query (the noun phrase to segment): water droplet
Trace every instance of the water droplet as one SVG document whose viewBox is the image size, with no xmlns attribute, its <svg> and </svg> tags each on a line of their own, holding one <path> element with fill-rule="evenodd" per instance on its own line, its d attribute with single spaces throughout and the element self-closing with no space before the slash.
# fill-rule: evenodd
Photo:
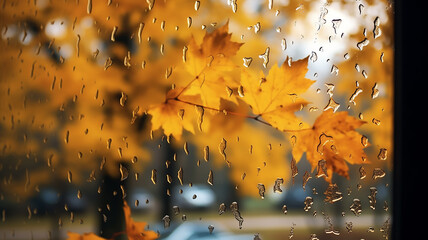
<svg viewBox="0 0 428 240">
<path fill-rule="evenodd" d="M 334 33 L 337 34 L 337 29 L 339 28 L 342 21 L 341 19 L 334 19 L 330 22 L 332 22 L 332 26 L 334 30 Z"/>
<path fill-rule="evenodd" d="M 375 168 L 373 171 L 372 179 L 382 178 L 386 175 L 385 171 L 380 168 Z"/>
<path fill-rule="evenodd" d="M 287 206 L 284 204 L 282 207 L 282 212 L 285 214 L 287 214 L 288 210 Z"/>
<path fill-rule="evenodd" d="M 72 183 L 72 172 L 69 170 L 67 174 L 67 178 L 69 183 Z"/>
<path fill-rule="evenodd" d="M 209 173 L 207 181 L 208 184 L 213 185 L 213 173 L 211 169 L 209 172 Z"/>
<path fill-rule="evenodd" d="M 264 53 L 259 55 L 259 58 L 263 59 L 263 67 L 266 68 L 267 68 L 267 64 L 269 63 L 269 57 L 270 49 L 271 48 L 267 47 Z"/>
<path fill-rule="evenodd" d="M 121 92 L 120 104 L 123 108 L 124 107 L 128 98 L 127 94 L 126 94 L 123 92 Z"/>
<path fill-rule="evenodd" d="M 374 211 L 376 206 L 376 202 L 377 188 L 375 187 L 370 187 L 370 195 L 368 197 L 370 205 L 370 209 L 371 207 Z"/>
<path fill-rule="evenodd" d="M 189 155 L 188 146 L 187 142 L 184 142 L 184 146 L 183 146 L 185 154 L 188 155 Z"/>
<path fill-rule="evenodd" d="M 328 103 L 326 107 L 325 106 L 324 111 L 328 110 L 329 109 L 333 109 L 333 112 L 336 112 L 340 106 L 340 104 L 339 104 L 332 99 L 334 98 L 330 98 Z"/>
<path fill-rule="evenodd" d="M 209 146 L 205 146 L 203 150 L 203 156 L 205 161 L 208 162 L 209 160 Z"/>
<path fill-rule="evenodd" d="M 380 60 L 383 64 L 384 60 L 384 52 L 382 52 L 380 56 Z"/>
<path fill-rule="evenodd" d="M 157 170 L 155 169 L 154 168 L 151 172 L 151 180 L 153 184 L 156 184 L 157 180 Z"/>
<path fill-rule="evenodd" d="M 187 24 L 188 28 L 190 28 L 192 24 L 192 19 L 193 18 L 189 17 L 187 19 Z"/>
<path fill-rule="evenodd" d="M 312 208 L 313 202 L 313 198 L 309 196 L 307 196 L 304 201 L 304 211 L 308 212 L 306 211 L 308 211 Z"/>
<path fill-rule="evenodd" d="M 387 158 L 387 149 L 385 148 L 381 148 L 377 156 L 378 159 L 381 160 L 386 160 Z"/>
<path fill-rule="evenodd" d="M 373 123 L 378 126 L 382 123 L 381 122 L 379 119 L 373 118 L 372 120 L 372 124 Z"/>
<path fill-rule="evenodd" d="M 258 34 L 261 29 L 261 27 L 260 22 L 257 22 L 254 26 L 254 30 L 255 34 Z"/>
<path fill-rule="evenodd" d="M 307 171 L 306 170 L 303 176 L 302 186 L 304 191 L 305 189 L 305 187 L 307 183 L 309 180 L 309 179 L 313 178 L 309 175 L 311 174 Z"/>
<path fill-rule="evenodd" d="M 378 97 L 380 92 L 378 88 L 377 88 L 378 86 L 376 82 L 372 88 L 371 98 L 374 99 Z"/>
<path fill-rule="evenodd" d="M 296 160 L 295 161 L 294 157 L 292 157 L 291 164 L 290 163 L 291 169 L 291 176 L 293 179 L 293 183 L 294 185 L 294 180 L 295 176 L 299 175 L 298 174 L 298 170 Z"/>
<path fill-rule="evenodd" d="M 318 57 L 316 52 L 312 51 L 312 52 L 309 59 L 313 62 L 316 62 L 318 58 Z"/>
<path fill-rule="evenodd" d="M 180 212 L 180 210 L 178 206 L 174 206 L 172 207 L 174 215 L 178 215 Z"/>
<path fill-rule="evenodd" d="M 173 183 L 172 182 L 172 177 L 168 174 L 166 174 L 166 179 L 169 184 Z"/>
<path fill-rule="evenodd" d="M 264 184 L 260 183 L 258 183 L 257 187 L 259 191 L 259 194 L 262 199 L 264 199 L 265 189 L 265 188 Z"/>
<path fill-rule="evenodd" d="M 170 226 L 170 222 L 171 220 L 169 216 L 170 215 L 165 215 L 162 219 L 162 220 L 164 223 L 164 228 L 168 228 Z"/>
<path fill-rule="evenodd" d="M 353 94 L 351 96 L 349 100 L 349 102 L 353 104 L 354 105 L 356 105 L 355 99 L 359 94 L 363 92 L 363 90 L 361 88 L 357 87 Z"/>
<path fill-rule="evenodd" d="M 283 192 L 281 188 L 281 184 L 285 183 L 284 182 L 283 178 L 277 178 L 275 181 L 273 189 L 274 193 L 281 193 Z"/>
<path fill-rule="evenodd" d="M 115 35 L 118 29 L 118 26 L 114 26 L 111 34 L 111 41 L 114 42 L 115 42 Z"/>
<path fill-rule="evenodd" d="M 160 27 L 162 31 L 165 31 L 165 25 L 166 23 L 164 19 L 161 23 Z"/>
<path fill-rule="evenodd" d="M 347 60 L 351 57 L 350 56 L 349 53 L 345 53 L 344 55 L 344 59 Z"/>
<path fill-rule="evenodd" d="M 196 110 L 198 117 L 197 122 L 198 128 L 201 132 L 202 130 L 202 126 L 204 114 L 204 108 L 201 106 L 196 106 Z"/>
<path fill-rule="evenodd" d="M 194 7 L 195 11 L 198 11 L 200 7 L 200 1 L 195 1 Z"/>
<path fill-rule="evenodd" d="M 218 147 L 218 149 L 223 158 L 228 164 L 229 168 L 230 166 L 230 164 L 226 157 L 226 153 L 225 152 L 227 146 L 227 142 L 223 137 Z"/>
<path fill-rule="evenodd" d="M 362 165 L 359 169 L 360 179 L 362 179 L 366 178 L 367 174 L 366 176 L 366 172 L 363 166 Z"/>
<path fill-rule="evenodd" d="M 366 37 L 365 39 L 357 43 L 357 48 L 362 51 L 364 47 L 368 45 L 369 43 L 369 41 Z"/>
<path fill-rule="evenodd" d="M 243 60 L 243 64 L 245 67 L 249 67 L 252 62 L 253 58 L 252 60 L 252 57 L 244 57 Z"/>
<path fill-rule="evenodd" d="M 121 164 L 120 163 L 119 168 L 121 179 L 121 181 L 123 181 L 127 179 L 129 174 L 128 169 Z"/>
<path fill-rule="evenodd" d="M 145 24 L 144 23 L 140 23 L 139 26 L 139 28 L 137 34 L 138 39 L 138 43 L 141 44 L 142 40 L 142 32 L 144 28 Z"/>
<path fill-rule="evenodd" d="M 335 85 L 331 83 L 327 83 L 323 84 L 327 87 L 327 91 L 326 91 L 327 93 L 330 97 L 330 99 L 333 95 L 333 91 L 335 87 Z"/>
<path fill-rule="evenodd" d="M 381 30 L 379 26 L 380 26 L 380 18 L 377 16 L 374 21 L 374 25 L 373 32 L 374 39 L 378 38 L 381 34 Z"/>
<path fill-rule="evenodd" d="M 65 138 L 65 143 L 69 143 L 69 130 L 67 130 Z"/>
<path fill-rule="evenodd" d="M 359 9 L 359 13 L 361 16 L 363 9 L 364 11 L 364 5 L 363 4 L 359 4 L 358 9 Z"/>
<path fill-rule="evenodd" d="M 77 193 L 77 198 L 80 199 L 82 198 L 82 194 L 80 190 L 78 190 Z"/>
<path fill-rule="evenodd" d="M 327 162 L 323 159 L 322 159 L 318 161 L 317 173 L 316 177 L 318 178 L 323 177 L 328 177 L 327 170 Z"/>
<path fill-rule="evenodd" d="M 160 51 L 161 55 L 164 55 L 165 45 L 162 43 L 160 46 Z"/>
<path fill-rule="evenodd" d="M 316 149 L 317 149 L 317 152 L 321 155 L 323 155 L 324 147 L 328 142 L 333 141 L 333 137 L 331 136 L 329 136 L 324 133 L 322 133 L 319 137 L 319 142 Z M 324 163 L 322 162 L 320 163 L 321 159 L 318 163 L 319 168 L 321 163 L 322 164 L 321 166 L 325 165 L 325 161 Z M 320 171 L 319 169 L 318 172 Z M 317 174 L 318 176 L 318 173 Z"/>
<path fill-rule="evenodd" d="M 232 202 L 230 206 L 230 208 L 235 218 L 238 222 L 239 226 L 239 229 L 242 229 L 242 225 L 244 220 L 241 215 L 239 211 L 238 203 L 236 202 Z"/>
<path fill-rule="evenodd" d="M 324 194 L 326 197 L 324 201 L 326 202 L 333 203 L 334 203 L 342 199 L 343 197 L 342 193 L 339 190 L 339 188 L 335 182 L 334 184 L 330 184 L 324 193 Z"/>
<path fill-rule="evenodd" d="M 219 206 L 218 212 L 220 216 L 221 215 L 226 211 L 226 205 L 223 203 L 222 202 Z"/>
<path fill-rule="evenodd" d="M 151 10 L 153 9 L 155 2 L 155 0 L 146 0 L 146 1 L 148 5 L 148 9 Z"/>
<path fill-rule="evenodd" d="M 183 169 L 180 167 L 177 173 L 177 176 L 179 180 L 181 185 L 183 185 Z"/>
<path fill-rule="evenodd" d="M 109 57 L 108 57 L 105 62 L 104 66 L 104 70 L 107 70 L 113 63 L 112 59 Z"/>
<path fill-rule="evenodd" d="M 345 222 L 346 226 L 346 229 L 348 233 L 351 233 L 352 231 L 353 223 L 351 222 Z"/>
<path fill-rule="evenodd" d="M 287 48 L 287 46 L 286 39 L 284 38 L 282 38 L 281 43 L 281 48 L 284 52 Z"/>
<path fill-rule="evenodd" d="M 212 234 L 213 230 L 214 230 L 214 226 L 213 225 L 209 225 L 208 228 L 210 234 Z"/>
<path fill-rule="evenodd" d="M 121 159 L 123 155 L 122 151 L 122 149 L 120 146 L 118 149 L 118 154 Z"/>
<path fill-rule="evenodd" d="M 237 9 L 237 0 L 228 0 L 227 3 L 228 5 L 232 7 L 233 14 L 234 13 L 236 13 Z"/>
<path fill-rule="evenodd" d="M 337 76 L 339 72 L 339 68 L 335 65 L 332 65 L 330 72 L 330 74 L 334 74 L 333 73 Z"/>
<path fill-rule="evenodd" d="M 365 79 L 369 78 L 368 77 L 368 75 L 366 71 L 364 70 L 362 70 L 362 74 Z"/>
</svg>

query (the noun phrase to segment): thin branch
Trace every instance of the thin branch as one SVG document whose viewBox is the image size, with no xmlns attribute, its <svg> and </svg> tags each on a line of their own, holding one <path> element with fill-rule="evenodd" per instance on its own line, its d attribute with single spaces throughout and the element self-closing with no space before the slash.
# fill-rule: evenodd
<svg viewBox="0 0 428 240">
<path fill-rule="evenodd" d="M 252 119 L 256 121 L 271 127 L 273 127 L 271 124 L 261 119 L 261 115 L 253 116 L 248 115 L 224 109 L 219 109 L 195 103 L 182 100 L 177 97 L 168 99 L 166 101 L 171 100 L 194 106 L 202 107 L 202 108 L 211 110 L 223 113 L 241 117 L 249 119 Z M 289 130 L 283 130 L 286 132 Z"/>
</svg>

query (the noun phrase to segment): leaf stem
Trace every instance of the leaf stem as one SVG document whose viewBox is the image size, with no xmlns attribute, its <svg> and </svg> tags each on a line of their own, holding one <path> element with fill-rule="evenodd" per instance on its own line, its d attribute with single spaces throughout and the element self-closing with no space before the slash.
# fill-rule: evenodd
<svg viewBox="0 0 428 240">
<path fill-rule="evenodd" d="M 204 73 L 203 72 L 207 69 L 208 66 L 206 65 L 201 71 L 201 72 L 194 77 L 184 88 L 183 86 L 183 89 L 177 94 L 175 98 L 178 98 L 192 83 L 198 79 L 199 79 L 200 75 Z"/>
</svg>

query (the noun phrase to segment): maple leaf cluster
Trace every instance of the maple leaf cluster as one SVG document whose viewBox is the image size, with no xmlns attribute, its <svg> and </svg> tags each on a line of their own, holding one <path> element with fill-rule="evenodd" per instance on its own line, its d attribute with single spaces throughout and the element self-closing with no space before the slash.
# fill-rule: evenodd
<svg viewBox="0 0 428 240">
<path fill-rule="evenodd" d="M 150 107 L 148 113 L 151 117 L 152 131 L 162 128 L 165 135 L 180 139 L 184 130 L 196 134 L 196 125 L 201 132 L 209 126 L 215 116 L 221 114 L 256 120 L 256 121 L 293 135 L 295 141 L 292 152 L 295 159 L 299 161 L 305 151 L 313 171 L 318 165 L 318 161 L 324 159 L 327 163 L 327 169 L 326 180 L 330 181 L 334 172 L 345 177 L 349 177 L 347 163 L 354 164 L 360 164 L 366 162 L 367 157 L 363 149 L 368 145 L 360 145 L 362 135 L 355 130 L 365 122 L 350 116 L 345 112 L 335 112 L 331 109 L 323 112 L 311 127 L 295 114 L 309 103 L 299 96 L 307 91 L 314 81 L 306 78 L 308 67 L 308 57 L 297 61 L 291 61 L 287 58 L 279 67 L 274 63 L 266 76 L 262 70 L 259 74 L 245 67 L 236 65 L 232 59 L 243 44 L 231 40 L 232 33 L 228 33 L 228 23 L 211 32 L 204 35 L 201 44 L 197 44 L 195 38 L 191 39 L 183 54 L 183 66 L 177 67 L 183 70 L 174 80 L 175 87 L 168 91 L 164 102 Z M 248 112 L 237 112 L 226 108 L 222 102 L 249 107 Z"/>
</svg>

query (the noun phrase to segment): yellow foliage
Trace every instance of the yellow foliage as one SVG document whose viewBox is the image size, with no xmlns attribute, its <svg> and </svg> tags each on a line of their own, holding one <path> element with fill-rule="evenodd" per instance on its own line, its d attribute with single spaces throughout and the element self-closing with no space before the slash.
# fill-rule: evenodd
<svg viewBox="0 0 428 240">
<path fill-rule="evenodd" d="M 351 164 L 357 164 L 368 163 L 367 157 L 363 149 L 369 145 L 362 143 L 362 135 L 355 131 L 358 128 L 365 122 L 348 115 L 347 111 L 335 113 L 330 109 L 321 114 L 310 129 L 298 130 L 292 133 L 295 138 L 295 142 L 292 150 L 293 156 L 297 162 L 301 159 L 303 153 L 306 152 L 306 157 L 312 167 L 312 171 L 317 167 L 320 160 L 326 160 L 327 174 L 326 178 L 330 183 L 334 172 L 345 177 L 349 177 L 347 162 Z"/>
</svg>

